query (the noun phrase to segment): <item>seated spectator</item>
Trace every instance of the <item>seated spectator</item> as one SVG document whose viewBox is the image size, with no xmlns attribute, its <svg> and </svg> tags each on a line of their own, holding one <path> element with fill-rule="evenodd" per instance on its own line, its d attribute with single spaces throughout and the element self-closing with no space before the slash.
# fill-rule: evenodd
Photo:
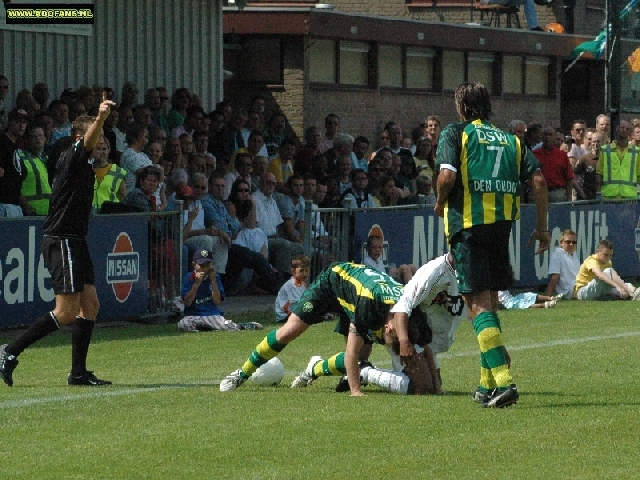
<svg viewBox="0 0 640 480">
<path fill-rule="evenodd" d="M 227 199 L 230 193 L 233 183 L 238 179 L 244 179 L 251 187 L 251 171 L 253 162 L 249 152 L 240 152 L 237 156 L 234 171 L 226 173 L 224 176 L 225 184 L 226 185 L 224 198 Z"/>
<path fill-rule="evenodd" d="M 378 184 L 378 194 L 374 198 L 375 207 L 397 206 L 399 197 L 394 178 L 387 175 L 383 175 Z"/>
<path fill-rule="evenodd" d="M 367 172 L 368 168 L 368 164 L 369 160 L 367 155 L 369 148 L 369 140 L 364 136 L 359 136 L 354 139 L 352 154 L 351 152 L 352 169 L 356 169 L 359 168 Z"/>
<path fill-rule="evenodd" d="M 278 229 L 283 222 L 281 214 L 276 201 L 273 196 L 276 182 L 274 174 L 268 173 L 261 178 L 259 190 L 255 192 L 253 198 L 255 199 L 257 218 L 257 226 L 262 229 L 269 239 L 269 253 L 270 261 L 282 275 L 288 275 L 291 264 L 291 259 L 296 256 L 303 253 L 303 248 L 301 243 L 293 242 L 278 236 Z"/>
<path fill-rule="evenodd" d="M 498 302 L 506 309 L 517 309 L 540 308 L 551 308 L 555 307 L 559 297 L 553 297 L 544 295 L 540 295 L 533 292 L 524 292 L 514 296 L 507 290 L 503 291 L 498 291 Z"/>
<path fill-rule="evenodd" d="M 203 118 L 204 118 L 205 114 L 202 108 L 196 105 L 191 105 L 186 112 L 186 116 L 182 124 L 175 127 L 171 130 L 171 136 L 178 138 L 181 138 L 184 134 L 188 134 L 191 136 L 199 129 Z M 184 153 L 190 153 L 189 151 Z"/>
<path fill-rule="evenodd" d="M 201 199 L 206 195 L 208 187 L 205 175 L 201 173 L 195 173 L 191 178 L 188 185 L 183 184 L 176 190 L 176 198 L 185 201 L 183 214 L 184 230 L 183 238 L 185 242 L 194 245 L 198 248 L 212 252 L 214 264 L 216 271 L 222 274 L 226 273 L 226 269 L 228 258 L 228 251 L 231 244 L 231 236 L 212 225 L 207 227 L 204 220 L 205 214 Z"/>
<path fill-rule="evenodd" d="M 548 272 L 550 276 L 547 291 L 547 296 L 553 296 L 557 294 L 561 297 L 570 300 L 573 296 L 576 280 L 580 267 L 580 262 L 576 252 L 577 240 L 576 233 L 569 229 L 565 229 L 562 233 L 559 243 L 560 244 L 551 255 L 549 263 Z"/>
<path fill-rule="evenodd" d="M 397 268 L 391 263 L 387 269 L 382 261 L 383 245 L 383 241 L 381 237 L 371 235 L 367 240 L 367 254 L 363 259 L 362 264 L 363 264 L 381 272 L 386 273 L 393 278 L 405 284 L 407 284 L 415 274 L 417 269 L 413 264 L 402 264 Z"/>
<path fill-rule="evenodd" d="M 236 324 L 232 321 L 225 319 L 224 313 L 218 306 L 224 298 L 224 288 L 220 276 L 216 271 L 213 264 L 211 252 L 202 249 L 195 252 L 193 266 L 194 270 L 185 275 L 181 290 L 181 295 L 185 308 L 185 315 L 178 323 L 178 329 L 187 332 L 193 332 L 217 330 L 237 331 L 242 330 L 258 330 L 264 328 L 261 324 L 254 322 Z"/>
<path fill-rule="evenodd" d="M 212 190 L 210 195 L 203 202 L 205 213 L 206 223 L 216 227 L 222 235 L 238 241 L 232 242 L 229 248 L 229 258 L 224 279 L 228 291 L 239 293 L 245 288 L 246 283 L 242 282 L 242 272 L 246 269 L 252 269 L 257 276 L 257 283 L 260 288 L 273 294 L 277 293 L 282 281 L 273 270 L 260 250 L 250 248 L 255 240 L 255 234 L 262 235 L 263 242 L 267 241 L 265 235 L 255 227 L 255 222 L 249 226 L 251 231 L 244 234 L 245 230 L 239 219 L 246 219 L 250 214 L 253 204 L 250 197 L 246 198 L 247 202 L 238 203 L 238 218 L 230 215 L 222 200 L 224 189 L 224 179 L 220 173 L 216 172 L 212 176 L 209 183 Z M 241 187 L 243 180 L 239 179 L 235 190 L 247 190 L 244 194 L 248 195 L 248 187 Z"/>
<path fill-rule="evenodd" d="M 235 168 L 235 158 L 240 153 L 249 153 L 252 160 L 256 155 L 267 156 L 267 152 L 264 143 L 264 137 L 262 132 L 258 130 L 253 130 L 250 134 L 247 140 L 247 148 L 239 148 L 235 150 L 227 167 L 227 172 L 232 172 Z"/>
<path fill-rule="evenodd" d="M 613 243 L 608 240 L 601 240 L 599 243 L 595 253 L 587 258 L 581 265 L 576 280 L 573 298 L 580 300 L 623 299 L 631 298 L 634 300 L 640 300 L 640 287 L 636 288 L 631 284 L 623 281 L 612 267 Z"/>
<path fill-rule="evenodd" d="M 105 201 L 114 202 L 122 202 L 128 192 L 126 186 L 125 180 L 127 171 L 125 169 L 109 161 L 110 145 L 106 138 L 102 137 L 98 142 L 92 153 L 93 159 L 93 167 L 95 175 L 93 206 L 95 210 L 99 212 L 102 206 Z M 157 171 L 158 175 L 161 172 Z"/>
<path fill-rule="evenodd" d="M 276 190 L 280 192 L 284 191 L 284 186 L 293 174 L 293 161 L 296 151 L 295 141 L 288 139 L 282 141 L 279 151 L 279 155 L 269 162 L 268 171 L 274 175 L 276 179 Z"/>
<path fill-rule="evenodd" d="M 67 105 L 60 100 L 53 100 L 49 106 L 49 109 L 53 123 L 53 127 L 50 145 L 52 145 L 61 138 L 71 136 L 71 123 L 69 120 L 69 109 Z"/>
<path fill-rule="evenodd" d="M 350 135 L 343 133 L 337 133 L 333 139 L 333 148 L 327 151 L 328 167 L 328 172 L 330 175 L 334 175 L 338 174 L 338 161 L 346 155 L 350 158 L 353 150 L 354 138 Z"/>
<path fill-rule="evenodd" d="M 155 168 L 150 166 L 141 168 L 136 174 L 136 182 L 134 188 L 126 194 L 122 201 L 124 204 L 136 207 L 140 212 L 152 212 L 156 211 L 156 203 L 155 192 L 159 183 L 161 173 Z"/>
<path fill-rule="evenodd" d="M 116 150 L 121 154 L 125 149 L 127 145 L 126 132 L 129 125 L 133 123 L 133 113 L 131 108 L 127 106 L 120 106 L 118 109 L 118 113 L 116 121 L 116 125 L 113 129 L 116 140 Z"/>
<path fill-rule="evenodd" d="M 275 305 L 275 310 L 276 322 L 285 322 L 296 305 L 302 295 L 308 288 L 307 280 L 310 272 L 310 261 L 305 255 L 299 255 L 292 259 L 291 272 L 291 278 L 281 287 L 276 298 Z"/>
<path fill-rule="evenodd" d="M 368 183 L 368 177 L 365 171 L 361 169 L 356 169 L 351 172 L 352 183 L 352 187 L 343 193 L 340 199 L 341 206 L 344 208 L 349 208 L 353 209 L 358 208 L 371 208 L 375 206 L 375 203 L 373 198 L 367 189 Z"/>
<path fill-rule="evenodd" d="M 183 155 L 188 157 L 190 154 L 195 152 L 194 142 L 193 141 L 193 137 L 188 133 L 183 133 L 177 138 L 180 140 L 180 144 L 181 150 Z"/>
<path fill-rule="evenodd" d="M 432 180 L 430 176 L 423 176 L 419 175 L 415 180 L 416 184 L 416 195 L 412 198 L 409 199 L 409 203 L 414 203 L 418 204 L 422 203 L 430 205 L 435 204 L 436 200 L 436 197 L 432 187 Z"/>
<path fill-rule="evenodd" d="M 186 88 L 178 88 L 172 93 L 171 102 L 172 107 L 167 116 L 167 120 L 169 131 L 171 131 L 184 123 L 184 121 L 187 115 L 187 110 L 191 103 L 191 92 Z"/>
<path fill-rule="evenodd" d="M 258 155 L 253 158 L 252 163 L 251 181 L 250 185 L 252 193 L 256 191 L 260 182 L 261 177 L 268 172 L 269 163 L 269 159 L 267 157 Z"/>
<path fill-rule="evenodd" d="M 337 170 L 336 177 L 338 178 L 339 184 L 340 195 L 344 194 L 344 192 L 352 188 L 351 175 L 352 167 L 351 158 L 349 154 L 344 154 L 339 158 L 337 160 Z"/>
<path fill-rule="evenodd" d="M 435 170 L 435 165 L 432 153 L 432 142 L 430 136 L 422 136 L 418 141 L 416 145 L 416 153 L 413 158 L 419 175 L 433 177 Z"/>
<path fill-rule="evenodd" d="M 416 188 L 415 180 L 418 175 L 415 163 L 414 164 L 413 158 L 407 157 L 394 157 L 394 162 L 400 161 L 399 171 L 395 176 L 396 184 L 399 188 L 408 190 L 410 195 L 415 194 Z"/>
<path fill-rule="evenodd" d="M 292 242 L 303 244 L 304 227 L 305 203 L 302 194 L 304 190 L 304 182 L 301 176 L 294 175 L 289 178 L 287 185 L 287 194 L 282 196 L 277 202 L 283 221 L 280 232 L 283 237 Z"/>
</svg>

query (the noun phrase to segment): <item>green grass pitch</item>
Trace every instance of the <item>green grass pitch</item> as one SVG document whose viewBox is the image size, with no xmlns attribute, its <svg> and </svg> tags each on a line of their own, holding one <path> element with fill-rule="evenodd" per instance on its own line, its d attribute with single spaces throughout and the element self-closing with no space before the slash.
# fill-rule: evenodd
<svg viewBox="0 0 640 480">
<path fill-rule="evenodd" d="M 375 387 L 363 387 L 367 397 L 357 398 L 333 392 L 337 379 L 321 378 L 305 389 L 291 390 L 289 384 L 313 354 L 328 356 L 341 350 L 344 344 L 329 322 L 311 328 L 280 355 L 287 371 L 281 387 L 260 387 L 247 383 L 235 392 L 223 394 L 217 389 L 220 378 L 240 366 L 272 325 L 269 313 L 231 317 L 235 320 L 256 320 L 267 324 L 264 331 L 183 334 L 173 325 L 141 325 L 96 329 L 88 363 L 99 377 L 114 381 L 114 386 L 97 389 L 65 386 L 70 362 L 70 332 L 57 332 L 25 351 L 15 372 L 13 389 L 0 384 L 0 478 L 13 479 L 184 479 L 226 478 L 249 479 L 337 478 L 556 479 L 632 479 L 640 477 L 640 369 L 638 351 L 640 340 L 640 302 L 562 302 L 556 308 L 500 312 L 504 336 L 513 361 L 512 371 L 521 395 L 517 406 L 500 410 L 482 409 L 470 399 L 479 375 L 477 344 L 469 323 L 463 321 L 452 350 L 441 358 L 445 396 L 408 397 L 385 393 Z M 389 368 L 390 360 L 381 347 L 374 347 L 372 363 Z M 0 344 L 10 341 L 14 333 L 0 331 Z"/>
</svg>

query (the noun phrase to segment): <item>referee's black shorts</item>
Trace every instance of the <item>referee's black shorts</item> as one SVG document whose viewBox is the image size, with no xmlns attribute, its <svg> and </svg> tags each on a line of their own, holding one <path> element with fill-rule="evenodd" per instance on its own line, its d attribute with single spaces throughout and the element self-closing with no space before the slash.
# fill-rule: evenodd
<svg viewBox="0 0 640 480">
<path fill-rule="evenodd" d="M 45 263 L 50 273 L 55 294 L 75 293 L 82 292 L 85 284 L 94 285 L 94 270 L 86 239 L 77 237 L 64 237 L 44 236 L 41 245 L 41 249 Z"/>
</svg>

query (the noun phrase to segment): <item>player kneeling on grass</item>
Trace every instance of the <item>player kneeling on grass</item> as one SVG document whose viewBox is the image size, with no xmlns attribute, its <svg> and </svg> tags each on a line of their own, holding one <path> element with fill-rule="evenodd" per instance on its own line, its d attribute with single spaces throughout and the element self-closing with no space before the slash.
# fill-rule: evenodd
<svg viewBox="0 0 640 480">
<path fill-rule="evenodd" d="M 330 266 L 321 273 L 302 296 L 286 322 L 282 327 L 269 333 L 255 349 L 241 368 L 231 373 L 220 382 L 220 390 L 224 392 L 234 390 L 244 383 L 260 366 L 278 355 L 291 342 L 301 335 L 312 325 L 324 322 L 324 315 L 330 312 L 344 311 L 351 321 L 344 358 L 344 368 L 348 374 L 351 396 L 363 396 L 360 384 L 359 354 L 365 339 L 374 331 L 382 329 L 392 317 L 388 309 L 396 303 L 402 292 L 402 286 L 387 275 L 364 266 L 351 263 L 338 263 Z M 394 329 L 406 331 L 407 325 L 396 325 Z"/>
<path fill-rule="evenodd" d="M 439 389 L 433 354 L 428 345 L 431 340 L 431 331 L 423 313 L 416 309 L 409 319 L 409 335 L 413 342 L 417 354 L 402 362 L 399 356 L 399 343 L 395 327 L 395 321 L 393 317 L 389 317 L 382 330 L 374 332 L 376 342 L 385 344 L 392 358 L 393 370 L 380 369 L 375 367 L 368 361 L 359 361 L 360 371 L 359 380 L 362 385 L 375 385 L 394 393 L 422 395 L 439 393 Z M 319 356 L 315 356 L 310 359 L 306 369 L 297 376 L 292 383 L 291 388 L 301 388 L 306 387 L 322 376 L 328 376 L 345 375 L 346 371 L 344 360 L 346 353 L 342 352 L 324 360 Z"/>
<path fill-rule="evenodd" d="M 218 306 L 224 297 L 223 284 L 213 265 L 213 256 L 211 252 L 205 249 L 201 249 L 194 254 L 193 271 L 188 273 L 184 279 L 181 291 L 181 296 L 185 305 L 185 316 L 178 322 L 178 328 L 183 331 L 192 332 L 215 330 L 227 330 L 231 331 L 244 330 L 257 330 L 263 328 L 261 324 L 254 322 L 236 324 L 232 321 L 224 318 L 223 313 Z"/>
</svg>

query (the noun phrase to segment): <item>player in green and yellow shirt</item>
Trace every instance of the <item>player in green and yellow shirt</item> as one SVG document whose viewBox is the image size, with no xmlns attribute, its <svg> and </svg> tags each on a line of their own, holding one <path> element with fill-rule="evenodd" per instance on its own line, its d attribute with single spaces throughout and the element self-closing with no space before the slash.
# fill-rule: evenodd
<svg viewBox="0 0 640 480">
<path fill-rule="evenodd" d="M 301 297 L 284 326 L 269 333 L 255 349 L 241 368 L 233 372 L 220 382 L 220 390 L 224 392 L 234 390 L 241 385 L 262 365 L 279 354 L 288 344 L 302 334 L 312 325 L 323 322 L 325 313 L 342 311 L 351 320 L 344 359 L 344 367 L 348 375 L 351 394 L 355 396 L 362 395 L 360 388 L 358 363 L 360 350 L 364 344 L 364 338 L 371 339 L 384 328 L 402 336 L 407 330 L 407 324 L 399 324 L 389 328 L 393 323 L 393 315 L 389 313 L 390 307 L 396 303 L 402 294 L 403 286 L 387 275 L 365 266 L 351 263 L 338 263 L 330 266 L 321 273 Z"/>
<path fill-rule="evenodd" d="M 460 85 L 455 92 L 455 105 L 462 122 L 448 126 L 441 134 L 437 154 L 436 166 L 438 173 L 435 213 L 445 219 L 445 230 L 455 262 L 460 291 L 468 306 L 481 351 L 481 372 L 480 385 L 473 397 L 487 407 L 506 407 L 518 401 L 518 393 L 509 370 L 510 360 L 502 339 L 500 323 L 497 313 L 497 292 L 511 287 L 512 273 L 509 256 L 509 241 L 512 221 L 519 218 L 520 188 L 525 181 L 530 180 L 537 211 L 536 228 L 530 238 L 540 242 L 537 254 L 549 247 L 549 235 L 547 229 L 547 187 L 536 159 L 516 137 L 495 127 L 488 121 L 492 113 L 489 92 L 481 83 L 467 82 Z M 412 353 L 408 341 L 401 340 L 401 356 Z"/>
</svg>

